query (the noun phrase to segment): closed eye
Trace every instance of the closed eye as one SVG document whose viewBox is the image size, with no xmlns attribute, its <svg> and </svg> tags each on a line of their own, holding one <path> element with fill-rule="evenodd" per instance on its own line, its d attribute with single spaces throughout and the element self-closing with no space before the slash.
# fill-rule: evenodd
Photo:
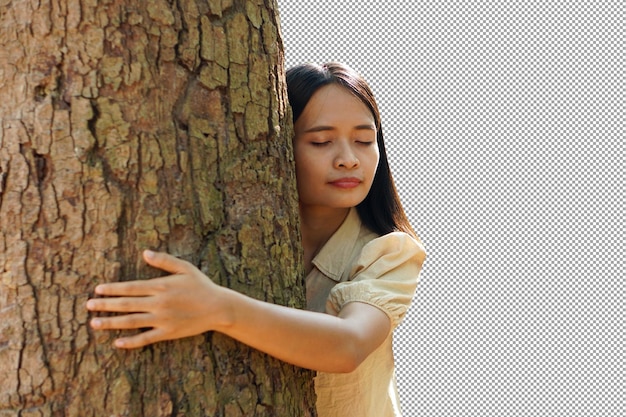
<svg viewBox="0 0 626 417">
<path fill-rule="evenodd" d="M 321 142 L 310 142 L 312 146 L 319 147 L 321 147 L 326 145 L 330 143 L 330 141 L 325 141 Z"/>
</svg>

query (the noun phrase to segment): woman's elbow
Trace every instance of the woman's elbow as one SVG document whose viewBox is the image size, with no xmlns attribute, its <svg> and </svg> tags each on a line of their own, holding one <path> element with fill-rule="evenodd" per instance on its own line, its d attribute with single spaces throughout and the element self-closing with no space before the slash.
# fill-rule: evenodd
<svg viewBox="0 0 626 417">
<path fill-rule="evenodd" d="M 346 348 L 341 356 L 341 360 L 337 361 L 335 373 L 350 373 L 355 371 L 367 358 L 371 352 L 366 352 L 362 346 L 355 345 L 357 346 L 346 346 Z"/>
<path fill-rule="evenodd" d="M 353 372 L 377 349 L 381 346 L 390 332 L 391 324 L 390 320 L 386 314 L 377 308 L 363 303 L 355 302 L 346 305 L 340 313 L 340 317 L 343 316 L 345 326 L 342 337 L 342 342 L 338 352 L 338 368 L 337 373 L 348 373 Z"/>
</svg>

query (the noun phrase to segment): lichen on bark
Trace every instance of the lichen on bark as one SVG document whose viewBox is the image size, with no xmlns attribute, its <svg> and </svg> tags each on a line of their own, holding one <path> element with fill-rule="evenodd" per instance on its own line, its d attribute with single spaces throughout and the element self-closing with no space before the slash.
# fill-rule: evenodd
<svg viewBox="0 0 626 417">
<path fill-rule="evenodd" d="M 300 260 L 296 196 L 280 33 L 275 2 L 228 0 L 195 1 L 61 0 L 39 2 L 0 3 L 0 88 L 3 92 L 0 109 L 0 416 L 53 416 L 314 415 L 310 373 L 279 362 L 219 334 L 207 334 L 129 352 L 115 350 L 109 345 L 114 335 L 91 332 L 84 304 L 98 282 L 152 278 L 160 273 L 144 266 L 139 253 L 145 248 L 165 250 L 193 262 L 214 280 L 257 298 L 297 307 L 304 305 Z"/>
</svg>

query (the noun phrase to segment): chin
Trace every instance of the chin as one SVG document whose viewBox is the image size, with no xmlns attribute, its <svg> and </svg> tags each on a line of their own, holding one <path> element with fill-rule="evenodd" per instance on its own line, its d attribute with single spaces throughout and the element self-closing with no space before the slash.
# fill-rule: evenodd
<svg viewBox="0 0 626 417">
<path fill-rule="evenodd" d="M 318 196 L 309 199 L 305 198 L 300 200 L 300 203 L 304 205 L 311 206 L 324 207 L 336 209 L 346 209 L 350 208 L 355 207 L 365 200 L 365 196 L 355 195 L 349 196 L 346 195 L 342 196 L 328 196 L 328 198 L 321 198 Z"/>
<path fill-rule="evenodd" d="M 332 206 L 335 208 L 339 208 L 346 209 L 355 207 L 360 204 L 363 200 L 362 199 L 360 200 L 355 200 L 351 201 L 339 202 L 336 204 Z"/>
</svg>

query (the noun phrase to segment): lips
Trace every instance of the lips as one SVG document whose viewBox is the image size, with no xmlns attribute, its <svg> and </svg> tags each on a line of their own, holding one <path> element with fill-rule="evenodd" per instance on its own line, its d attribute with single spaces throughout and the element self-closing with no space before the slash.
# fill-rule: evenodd
<svg viewBox="0 0 626 417">
<path fill-rule="evenodd" d="M 329 184 L 339 188 L 349 189 L 350 188 L 354 188 L 360 185 L 362 181 L 360 179 L 353 177 L 345 177 L 347 178 L 342 178 L 329 182 Z"/>
</svg>

